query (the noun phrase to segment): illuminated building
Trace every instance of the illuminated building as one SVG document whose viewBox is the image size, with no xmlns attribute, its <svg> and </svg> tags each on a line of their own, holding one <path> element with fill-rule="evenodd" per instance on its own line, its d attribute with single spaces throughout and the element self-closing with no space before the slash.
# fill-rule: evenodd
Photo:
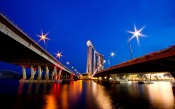
<svg viewBox="0 0 175 109">
<path fill-rule="evenodd" d="M 104 69 L 104 56 L 103 55 L 98 53 L 93 46 L 91 41 L 89 39 L 87 42 L 88 49 L 87 56 L 87 62 L 86 73 L 91 76 L 95 73 L 99 71 Z"/>
</svg>

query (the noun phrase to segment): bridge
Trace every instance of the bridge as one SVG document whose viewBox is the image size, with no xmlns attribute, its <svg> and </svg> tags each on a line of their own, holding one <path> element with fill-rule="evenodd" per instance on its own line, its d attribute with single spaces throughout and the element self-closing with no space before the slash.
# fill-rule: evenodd
<svg viewBox="0 0 175 109">
<path fill-rule="evenodd" d="M 2 15 L 0 13 L 0 61 L 1 61 L 18 65 L 22 67 L 23 80 L 22 78 L 21 82 L 26 82 L 24 81 L 31 82 L 59 82 L 63 79 L 68 79 L 73 80 L 76 76 L 72 71 L 67 68 L 58 61 L 50 54 L 36 43 L 17 27 L 15 26 L 8 20 Z M 29 80 L 27 80 L 26 75 L 26 68 L 30 68 L 31 70 L 31 76 Z M 36 69 L 38 73 L 38 77 L 37 80 L 34 80 L 34 76 L 36 72 Z M 43 81 L 42 78 L 42 71 L 45 71 L 45 78 Z M 52 78 L 49 78 L 49 72 L 52 76 Z"/>
<path fill-rule="evenodd" d="M 133 59 L 126 62 L 124 62 L 101 71 L 97 72 L 94 76 L 95 77 L 99 77 L 110 76 L 110 74 L 122 74 L 143 73 L 147 74 L 146 73 L 165 72 L 170 72 L 173 77 L 175 77 L 175 45 L 174 45 L 165 49 L 155 52 L 153 52 L 144 56 Z"/>
</svg>

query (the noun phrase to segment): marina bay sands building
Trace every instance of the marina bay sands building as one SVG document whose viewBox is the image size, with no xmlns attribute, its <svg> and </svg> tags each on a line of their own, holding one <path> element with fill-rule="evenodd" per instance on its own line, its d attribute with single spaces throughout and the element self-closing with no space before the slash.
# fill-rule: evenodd
<svg viewBox="0 0 175 109">
<path fill-rule="evenodd" d="M 91 41 L 89 39 L 87 42 L 88 51 L 87 54 L 87 62 L 86 73 L 91 76 L 95 74 L 97 72 L 104 69 L 104 56 L 103 55 L 98 53 L 95 49 Z"/>
</svg>

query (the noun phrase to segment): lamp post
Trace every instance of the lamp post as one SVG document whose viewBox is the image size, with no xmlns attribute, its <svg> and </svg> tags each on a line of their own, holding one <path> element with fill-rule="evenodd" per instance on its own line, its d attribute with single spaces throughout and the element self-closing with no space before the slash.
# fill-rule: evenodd
<svg viewBox="0 0 175 109">
<path fill-rule="evenodd" d="M 134 31 L 128 31 L 128 33 L 131 33 L 133 35 L 130 39 L 128 35 L 128 40 L 130 51 L 131 61 L 133 59 L 132 52 L 132 47 L 130 43 L 130 41 L 134 38 L 138 39 L 137 40 L 137 43 L 140 44 L 139 40 L 139 36 L 146 36 L 142 34 L 141 33 L 141 32 L 144 28 L 144 26 L 140 29 L 138 31 L 135 25 L 134 26 Z"/>
<path fill-rule="evenodd" d="M 128 38 L 128 42 L 130 50 L 130 54 L 131 60 L 133 59 L 132 54 L 132 48 L 131 44 L 129 40 L 129 35 Z"/>
</svg>

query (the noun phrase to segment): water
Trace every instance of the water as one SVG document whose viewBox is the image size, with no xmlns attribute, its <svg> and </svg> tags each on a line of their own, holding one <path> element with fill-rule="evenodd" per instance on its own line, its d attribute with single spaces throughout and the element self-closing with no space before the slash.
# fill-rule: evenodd
<svg viewBox="0 0 175 109">
<path fill-rule="evenodd" d="M 53 83 L 55 84 L 20 84 L 17 80 L 1 79 L 0 82 L 0 109 L 175 109 L 175 97 L 172 92 L 172 87 L 175 83 L 167 82 L 157 82 L 154 84 L 138 84 L 134 82 L 130 84 L 100 84 L 90 80 L 85 80 L 73 81 L 65 83 L 59 84 Z"/>
</svg>

